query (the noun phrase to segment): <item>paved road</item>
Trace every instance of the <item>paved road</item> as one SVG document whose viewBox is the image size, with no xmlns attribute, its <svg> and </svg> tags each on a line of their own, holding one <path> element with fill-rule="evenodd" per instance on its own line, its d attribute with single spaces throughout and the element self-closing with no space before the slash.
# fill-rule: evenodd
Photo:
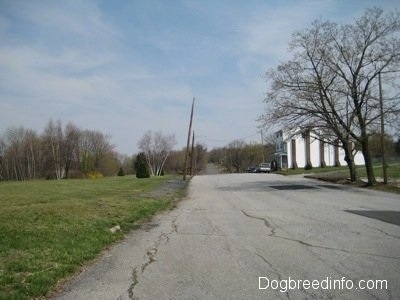
<svg viewBox="0 0 400 300">
<path fill-rule="evenodd" d="M 235 174 L 223 175 L 197 176 L 191 180 L 188 198 L 182 201 L 176 209 L 157 217 L 143 229 L 132 233 L 120 244 L 110 250 L 95 264 L 83 272 L 67 286 L 58 299 L 254 299 L 400 299 L 400 226 L 373 218 L 375 210 L 382 220 L 387 213 L 390 221 L 400 209 L 400 196 L 328 184 L 301 178 L 290 178 L 269 174 Z M 387 280 L 388 289 L 356 290 L 359 284 L 363 287 L 381 284 L 375 280 Z M 319 280 L 317 290 L 311 287 L 312 280 Z M 359 215 L 358 211 L 370 211 L 369 216 Z"/>
<path fill-rule="evenodd" d="M 201 175 L 216 175 L 222 173 L 220 169 L 217 165 L 209 163 L 208 163 L 203 171 L 201 171 Z"/>
</svg>

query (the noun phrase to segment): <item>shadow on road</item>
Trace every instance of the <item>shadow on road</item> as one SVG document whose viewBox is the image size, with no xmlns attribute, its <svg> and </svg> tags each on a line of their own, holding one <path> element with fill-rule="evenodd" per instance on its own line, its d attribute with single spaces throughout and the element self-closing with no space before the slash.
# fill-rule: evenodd
<svg viewBox="0 0 400 300">
<path fill-rule="evenodd" d="M 400 226 L 400 211 L 389 211 L 367 210 L 369 211 L 361 210 L 344 210 L 347 212 L 355 214 L 362 216 L 379 220 L 384 222 L 389 223 Z"/>
</svg>

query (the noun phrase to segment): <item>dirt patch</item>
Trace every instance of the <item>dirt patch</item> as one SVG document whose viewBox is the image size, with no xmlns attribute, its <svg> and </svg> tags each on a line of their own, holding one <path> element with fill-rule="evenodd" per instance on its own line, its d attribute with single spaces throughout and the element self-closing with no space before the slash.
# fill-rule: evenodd
<svg viewBox="0 0 400 300">
<path fill-rule="evenodd" d="M 315 187 L 314 186 L 306 185 L 295 184 L 292 184 L 288 185 L 273 185 L 269 187 L 279 190 L 296 190 L 311 189 L 315 189 Z"/>
<path fill-rule="evenodd" d="M 145 197 L 152 198 L 157 198 L 174 197 L 180 194 L 185 188 L 188 182 L 186 181 L 176 179 L 174 180 L 169 180 L 156 189 L 149 192 L 144 195 Z"/>
<path fill-rule="evenodd" d="M 340 184 L 350 184 L 350 178 L 348 178 L 342 174 L 338 173 L 332 173 L 334 172 L 330 173 L 321 173 L 305 175 L 304 177 L 306 178 L 315 179 L 323 181 L 335 183 Z M 357 185 L 362 183 L 361 181 L 357 183 Z"/>
</svg>

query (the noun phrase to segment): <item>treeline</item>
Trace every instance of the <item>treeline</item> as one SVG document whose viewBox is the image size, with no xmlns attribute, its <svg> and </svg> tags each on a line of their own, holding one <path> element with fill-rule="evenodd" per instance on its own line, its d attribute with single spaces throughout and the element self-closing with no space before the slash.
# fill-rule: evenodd
<svg viewBox="0 0 400 300">
<path fill-rule="evenodd" d="M 385 135 L 382 139 L 380 133 L 373 133 L 369 138 L 369 148 L 371 156 L 374 162 L 377 161 L 381 161 L 382 157 L 382 141 L 384 146 L 386 158 L 390 161 L 398 161 L 400 156 L 400 138 L 395 139 L 395 137 L 389 135 Z"/>
<path fill-rule="evenodd" d="M 209 162 L 222 166 L 225 172 L 234 173 L 238 173 L 246 171 L 247 168 L 251 166 L 257 166 L 263 162 L 270 162 L 273 155 L 275 151 L 275 145 L 271 144 L 262 145 L 260 144 L 249 144 L 242 140 L 235 140 L 230 143 L 224 147 L 211 150 L 209 154 Z"/>
<path fill-rule="evenodd" d="M 51 179 L 84 178 L 135 174 L 135 162 L 137 154 L 130 156 L 120 154 L 114 150 L 115 146 L 110 143 L 111 136 L 96 130 L 83 129 L 70 122 L 63 126 L 62 122 L 50 120 L 45 127 L 43 132 L 39 133 L 34 130 L 21 127 L 8 128 L 0 137 L 0 181 L 14 180 Z M 176 151 L 171 150 L 162 168 L 162 174 L 182 174 L 185 154 L 185 149 Z M 190 154 L 190 164 L 193 174 L 198 174 L 204 167 L 208 160 L 207 149 L 204 145 L 196 144 Z M 160 142 L 155 144 L 153 151 L 159 151 Z"/>
<path fill-rule="evenodd" d="M 21 127 L 7 129 L 3 136 L 0 137 L 0 180 L 16 180 L 49 179 L 78 178 L 90 176 L 115 175 L 118 171 L 121 164 L 118 158 L 118 154 L 113 151 L 114 147 L 110 142 L 110 136 L 104 134 L 95 130 L 82 129 L 70 122 L 63 128 L 61 121 L 56 121 L 50 120 L 47 124 L 42 133 L 39 134 L 34 130 Z"/>
<path fill-rule="evenodd" d="M 209 160 L 209 153 L 206 146 L 199 143 L 194 145 L 193 150 L 190 147 L 189 158 L 188 156 L 187 174 L 191 175 L 195 175 L 201 173 L 204 169 Z M 176 151 L 172 151 L 169 156 L 169 157 L 164 166 L 164 171 L 167 173 L 183 174 L 185 156 L 186 148 L 181 149 L 183 150 Z"/>
</svg>

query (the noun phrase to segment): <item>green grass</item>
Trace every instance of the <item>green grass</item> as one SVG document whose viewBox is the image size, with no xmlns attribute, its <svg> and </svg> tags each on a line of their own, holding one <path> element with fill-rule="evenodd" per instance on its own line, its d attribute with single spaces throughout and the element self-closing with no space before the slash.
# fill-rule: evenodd
<svg viewBox="0 0 400 300">
<path fill-rule="evenodd" d="M 334 173 L 339 176 L 344 177 L 349 176 L 349 171 L 347 166 L 342 166 L 340 167 L 332 167 L 318 168 L 314 168 L 310 170 L 305 170 L 302 168 L 294 169 L 289 169 L 278 173 L 285 175 L 308 174 L 332 173 Z M 387 166 L 387 173 L 389 178 L 396 179 L 400 178 L 400 164 L 392 164 Z M 381 164 L 377 163 L 374 163 L 374 175 L 377 177 L 383 177 L 383 172 Z M 356 168 L 358 177 L 366 177 L 366 172 L 364 166 L 357 166 Z"/>
<path fill-rule="evenodd" d="M 52 181 L 10 182 L 0 182 L 0 299 L 28 299 L 40 297 L 47 294 L 61 279 L 76 272 L 84 263 L 96 257 L 102 249 L 123 237 L 123 233 L 137 226 L 138 221 L 143 220 L 161 210 L 172 207 L 174 198 L 178 196 L 176 191 L 155 197 L 148 195 L 150 191 L 155 190 L 172 177 L 167 176 L 140 180 L 130 176 L 112 178 Z M 123 231 L 112 234 L 108 229 L 118 224 Z"/>
<path fill-rule="evenodd" d="M 321 173 L 336 172 L 347 172 L 348 174 L 348 167 L 346 166 L 342 166 L 340 167 L 324 167 L 326 168 L 315 167 L 310 170 L 305 170 L 304 168 L 290 169 L 280 171 L 277 173 L 284 175 L 290 175 L 309 174 Z"/>
<path fill-rule="evenodd" d="M 294 170 L 290 169 L 278 173 L 285 175 L 309 174 L 308 177 L 313 178 L 335 182 L 346 182 L 349 177 L 349 171 L 347 166 L 343 166 L 339 167 L 314 168 L 310 170 L 298 169 Z M 394 163 L 387 166 L 387 173 L 389 181 L 389 184 L 385 185 L 381 184 L 378 184 L 370 188 L 383 191 L 398 193 L 400 193 L 400 189 L 394 184 L 391 184 L 393 180 L 400 180 L 400 164 Z M 383 176 L 383 172 L 381 163 L 374 163 L 373 167 L 374 169 L 374 174 L 376 178 L 380 177 L 381 179 Z M 366 171 L 364 166 L 357 166 L 357 175 L 360 179 L 360 177 L 366 178 Z"/>
</svg>

